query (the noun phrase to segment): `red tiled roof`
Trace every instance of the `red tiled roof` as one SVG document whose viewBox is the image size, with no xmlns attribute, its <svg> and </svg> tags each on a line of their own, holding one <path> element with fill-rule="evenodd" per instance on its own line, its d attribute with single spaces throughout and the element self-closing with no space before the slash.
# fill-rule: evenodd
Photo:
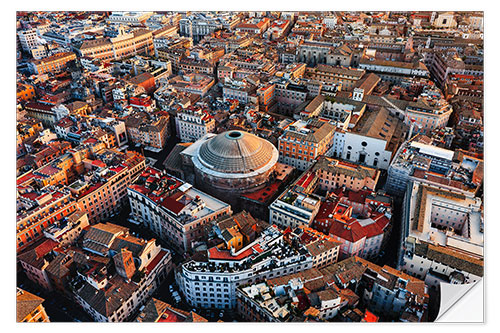
<svg viewBox="0 0 500 333">
<path fill-rule="evenodd" d="M 356 219 L 355 222 L 347 224 L 339 221 L 335 220 L 332 224 L 330 228 L 330 234 L 336 236 L 349 242 L 354 243 L 366 237 L 367 237 L 367 233 Z"/>
<path fill-rule="evenodd" d="M 281 183 L 282 182 L 274 182 L 268 186 L 259 190 L 249 193 L 242 195 L 244 197 L 253 200 L 261 202 L 265 202 L 277 192 Z"/>
<path fill-rule="evenodd" d="M 314 179 L 315 175 L 314 173 L 310 172 L 306 174 L 295 184 L 304 188 L 308 188 L 307 187 L 311 182 Z"/>
<path fill-rule="evenodd" d="M 156 266 L 162 259 L 167 253 L 167 251 L 161 250 L 155 257 L 146 267 L 146 269 L 147 273 L 152 272 Z"/>
<path fill-rule="evenodd" d="M 322 202 L 318 212 L 316 216 L 316 220 L 321 220 L 327 218 L 333 212 L 335 207 L 337 204 L 336 202 L 328 201 L 324 202 Z"/>
<path fill-rule="evenodd" d="M 177 214 L 186 206 L 180 202 L 175 200 L 170 197 L 167 197 L 163 199 L 163 202 L 161 202 L 161 206 L 165 207 L 166 208 L 175 214 Z"/>
<path fill-rule="evenodd" d="M 39 196 L 39 194 L 35 192 L 31 192 L 27 193 L 24 193 L 20 195 L 23 197 L 29 199 L 33 201 L 35 201 Z"/>
<path fill-rule="evenodd" d="M 26 102 L 25 108 L 28 108 L 38 110 L 50 111 L 52 109 L 53 105 L 51 105 L 35 102 L 28 102 L 27 104 Z"/>
<path fill-rule="evenodd" d="M 349 201 L 363 204 L 365 203 L 366 197 L 369 193 L 370 195 L 370 191 L 348 191 L 348 197 Z"/>
<path fill-rule="evenodd" d="M 383 234 L 383 231 L 377 223 L 371 223 L 371 224 L 364 226 L 363 229 L 364 229 L 366 233 L 366 237 L 368 238 Z"/>
<path fill-rule="evenodd" d="M 29 172 L 23 176 L 18 178 L 16 182 L 18 186 L 19 185 L 23 184 L 32 178 L 36 177 L 35 176 L 33 173 L 33 171 L 31 171 Z"/>
<path fill-rule="evenodd" d="M 385 229 L 389 224 L 390 223 L 390 219 L 382 213 L 381 212 L 378 216 L 372 217 L 372 218 L 381 229 Z"/>
<path fill-rule="evenodd" d="M 237 256 L 233 256 L 230 251 L 226 250 L 221 250 L 216 247 L 212 247 L 212 248 L 208 250 L 208 255 L 210 259 L 221 260 L 236 260 L 234 261 L 240 260 L 249 256 L 253 254 L 253 252 L 252 248 L 246 250 L 241 253 Z"/>
<path fill-rule="evenodd" d="M 124 168 L 125 170 L 125 167 L 121 165 L 118 166 L 109 168 L 109 170 L 113 171 L 117 173 L 121 172 Z"/>
<path fill-rule="evenodd" d="M 162 314 L 158 320 L 158 322 L 185 322 L 186 320 L 186 318 L 182 316 L 180 316 L 174 312 L 167 308 Z"/>
<path fill-rule="evenodd" d="M 51 165 L 46 165 L 46 166 L 39 170 L 39 174 L 40 173 L 43 175 L 51 176 L 61 171 L 60 169 L 56 168 Z"/>
<path fill-rule="evenodd" d="M 59 245 L 59 243 L 51 239 L 48 239 L 34 249 L 36 253 L 38 258 L 42 258 L 43 257 L 49 252 Z"/>
</svg>

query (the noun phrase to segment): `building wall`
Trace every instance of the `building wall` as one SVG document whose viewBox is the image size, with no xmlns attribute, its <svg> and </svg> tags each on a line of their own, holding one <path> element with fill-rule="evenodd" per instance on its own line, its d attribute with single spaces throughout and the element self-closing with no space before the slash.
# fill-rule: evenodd
<svg viewBox="0 0 500 333">
<path fill-rule="evenodd" d="M 345 136 L 345 141 L 342 156 L 343 159 L 381 169 L 387 170 L 391 161 L 392 156 L 392 152 L 385 150 L 386 144 L 386 140 L 377 139 L 347 132 Z M 360 155 L 365 155 L 365 160 L 360 159 Z"/>
<path fill-rule="evenodd" d="M 47 73 L 58 73 L 64 71 L 68 62 L 76 59 L 76 55 L 74 53 L 70 53 L 62 57 L 63 54 L 54 55 L 58 58 L 50 61 L 49 58 L 42 59 L 38 62 L 33 64 L 34 72 L 39 75 Z"/>
<path fill-rule="evenodd" d="M 368 177 L 363 179 L 357 178 L 354 179 L 351 177 L 341 173 L 334 174 L 325 170 L 319 170 L 317 171 L 319 178 L 319 188 L 324 191 L 331 192 L 336 189 L 345 186 L 346 189 L 357 192 L 361 190 L 365 187 L 373 191 L 374 191 L 377 183 L 378 177 L 376 179 L 368 178 Z"/>
<path fill-rule="evenodd" d="M 37 308 L 27 315 L 21 322 L 50 322 L 49 316 L 47 314 L 44 307 L 40 304 Z"/>
<path fill-rule="evenodd" d="M 465 271 L 461 271 L 457 269 L 436 261 L 427 259 L 428 258 L 414 254 L 409 255 L 406 253 L 403 258 L 403 263 L 401 267 L 401 271 L 425 281 L 427 285 L 436 289 L 439 287 L 440 279 L 432 275 L 431 270 L 438 273 L 448 276 L 455 271 L 460 271 L 465 277 L 465 283 L 473 283 L 479 281 L 482 277 L 473 274 Z"/>
<path fill-rule="evenodd" d="M 42 210 L 34 211 L 30 214 L 17 220 L 17 251 L 18 253 L 43 236 L 43 230 L 47 228 L 55 222 L 75 211 L 77 207 L 76 203 L 71 199 L 70 199 L 69 194 L 64 196 L 59 200 L 50 205 L 44 206 Z"/>
<path fill-rule="evenodd" d="M 39 269 L 23 261 L 20 261 L 22 267 L 28 279 L 32 281 L 47 291 L 51 291 L 52 287 L 49 279 L 45 270 L 46 266 L 50 263 L 47 262 L 43 265 L 41 269 Z"/>
<path fill-rule="evenodd" d="M 274 277 L 288 275 L 312 268 L 312 261 L 310 257 L 293 263 L 291 258 L 282 261 L 286 264 L 276 268 L 271 271 L 267 270 L 263 271 L 256 270 L 255 272 L 251 269 L 233 273 L 225 272 L 195 272 L 189 271 L 183 266 L 181 270 L 176 274 L 176 280 L 179 286 L 181 292 L 185 295 L 187 302 L 193 306 L 203 308 L 234 309 L 236 306 L 236 289 L 238 286 Z M 260 266 L 266 265 L 270 258 L 259 263 Z"/>
<path fill-rule="evenodd" d="M 278 199 L 269 206 L 269 210 L 270 224 L 275 224 L 285 229 L 288 227 L 295 228 L 301 226 L 309 226 L 317 213 L 319 209 L 320 205 L 319 200 L 316 207 L 312 211 L 308 211 L 302 208 L 295 207 Z"/>
<path fill-rule="evenodd" d="M 173 246 L 176 250 L 185 251 L 190 250 L 192 242 L 197 240 L 204 236 L 203 231 L 203 226 L 209 222 L 214 220 L 226 214 L 231 215 L 231 208 L 229 205 L 225 208 L 207 215 L 185 224 L 179 221 L 171 213 L 167 213 L 164 209 L 159 207 L 147 197 L 129 188 L 128 191 L 128 197 L 134 219 L 148 228 L 154 233 Z"/>
</svg>

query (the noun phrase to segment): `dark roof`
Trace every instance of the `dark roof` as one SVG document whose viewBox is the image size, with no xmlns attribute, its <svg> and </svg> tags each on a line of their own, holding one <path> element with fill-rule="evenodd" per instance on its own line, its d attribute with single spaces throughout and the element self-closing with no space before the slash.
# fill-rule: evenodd
<svg viewBox="0 0 500 333">
<path fill-rule="evenodd" d="M 458 251 L 444 247 L 425 243 L 415 243 L 415 254 L 422 257 L 426 257 L 427 259 L 435 261 L 459 270 L 464 271 L 479 276 L 483 276 L 484 273 L 483 260 L 472 257 Z"/>
<path fill-rule="evenodd" d="M 132 282 L 126 283 L 123 278 L 117 275 L 108 281 L 108 285 L 102 289 L 97 289 L 85 281 L 83 288 L 76 292 L 89 306 L 102 315 L 106 317 L 110 316 L 125 302 L 129 299 L 134 292 L 138 289 L 138 285 Z"/>
<path fill-rule="evenodd" d="M 165 168 L 169 170 L 180 171 L 184 170 L 183 169 L 183 165 L 182 160 L 180 153 L 183 151 L 193 143 L 179 143 L 174 146 L 174 147 L 169 154 L 165 160 L 164 163 Z"/>
<path fill-rule="evenodd" d="M 69 273 L 69 269 L 68 267 L 71 263 L 72 262 L 72 258 L 71 254 L 58 254 L 50 263 L 46 268 L 46 271 L 52 275 L 57 277 L 58 278 L 64 277 L 65 275 Z"/>
<path fill-rule="evenodd" d="M 405 134 L 408 128 L 397 116 L 392 115 L 385 107 L 379 108 L 381 109 L 365 112 L 363 115 L 358 121 L 352 131 L 352 133 L 369 137 L 385 140 L 386 142 L 386 150 L 395 152 L 399 146 L 404 140 Z"/>
<path fill-rule="evenodd" d="M 141 239 L 129 235 L 125 236 L 117 236 L 109 248 L 119 253 L 121 249 L 126 248 L 131 251 L 134 257 L 138 257 L 144 249 L 147 242 Z"/>
<path fill-rule="evenodd" d="M 143 310 L 142 311 L 138 316 L 135 321 L 144 322 L 155 322 L 162 314 L 167 308 L 167 304 L 157 299 L 153 298 L 151 298 L 145 305 Z"/>
</svg>

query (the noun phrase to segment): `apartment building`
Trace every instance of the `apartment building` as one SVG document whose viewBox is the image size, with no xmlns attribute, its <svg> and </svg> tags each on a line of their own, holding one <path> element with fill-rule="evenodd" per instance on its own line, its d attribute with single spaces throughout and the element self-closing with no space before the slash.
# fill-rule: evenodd
<svg viewBox="0 0 500 333">
<path fill-rule="evenodd" d="M 72 52 L 60 52 L 62 53 L 57 53 L 49 57 L 43 58 L 39 60 L 33 60 L 30 64 L 31 69 L 33 73 L 39 75 L 49 73 L 54 74 L 59 73 L 66 70 L 68 62 L 76 60 L 76 54 Z"/>
<path fill-rule="evenodd" d="M 468 284 L 475 283 L 484 277 L 484 261 L 482 257 L 470 253 L 466 253 L 418 239 L 409 235 L 406 240 L 405 245 L 405 253 L 402 260 L 401 269 L 405 273 L 423 280 L 431 289 L 439 290 L 440 283 L 459 284 Z"/>
<path fill-rule="evenodd" d="M 210 76 L 202 74 L 190 73 L 185 75 L 172 78 L 169 82 L 170 86 L 177 91 L 190 93 L 202 96 L 205 96 L 213 85 L 215 84 L 215 80 Z"/>
<path fill-rule="evenodd" d="M 478 198 L 440 187 L 439 185 L 432 185 L 417 180 L 413 180 L 408 183 L 408 187 L 403 204 L 403 226 L 402 249 L 399 254 L 400 261 L 399 265 L 412 274 L 417 274 L 432 285 L 437 285 L 436 281 L 443 280 L 448 283 L 453 275 L 461 275 L 462 283 L 475 280 L 482 275 L 482 264 L 484 252 L 484 227 L 482 201 Z M 464 262 L 474 263 L 474 267 L 465 269 Z M 428 259 L 416 262 L 416 257 L 423 257 Z M 434 245 L 424 251 L 426 243 Z M 437 278 L 427 278 L 426 274 L 430 274 Z M 433 260 L 439 262 L 442 266 L 432 263 Z M 440 255 L 443 260 L 437 259 Z M 419 242 L 424 245 L 417 245 Z"/>
<path fill-rule="evenodd" d="M 143 24 L 155 13 L 151 12 L 112 12 L 107 19 L 106 19 L 108 23 L 113 24 L 141 25 Z"/>
<path fill-rule="evenodd" d="M 64 117 L 69 116 L 69 111 L 67 108 L 44 103 L 34 102 L 27 102 L 24 107 L 27 113 L 27 115 L 41 121 L 44 127 L 48 127 L 53 128 L 56 123 Z"/>
<path fill-rule="evenodd" d="M 336 317 L 341 310 L 355 306 L 359 297 L 351 289 L 339 289 L 333 281 L 333 277 L 327 269 L 330 265 L 322 269 L 314 268 L 297 273 L 269 279 L 263 282 L 242 287 L 237 289 L 238 304 L 237 311 L 246 321 L 263 322 L 326 322 Z"/>
<path fill-rule="evenodd" d="M 376 169 L 324 156 L 320 156 L 315 164 L 311 167 L 311 171 L 315 173 L 319 177 L 318 186 L 320 190 L 327 192 L 331 192 L 339 188 L 344 188 L 355 192 L 365 189 L 375 191 L 380 175 L 380 171 Z"/>
<path fill-rule="evenodd" d="M 309 226 L 319 210 L 321 203 L 320 198 L 312 193 L 313 189 L 317 186 L 318 178 L 313 172 L 304 172 L 298 179 L 269 206 L 269 212 L 270 224 L 275 224 L 283 228 L 289 227 L 293 229 L 302 225 Z"/>
<path fill-rule="evenodd" d="M 215 129 L 215 121 L 214 117 L 207 112 L 201 109 L 193 107 L 188 107 L 177 114 L 176 120 L 177 136 L 180 138 L 181 142 L 195 142 L 206 134 L 209 133 L 214 133 Z"/>
<path fill-rule="evenodd" d="M 434 99 L 431 97 L 420 96 L 416 102 L 409 102 L 409 103 L 405 110 L 405 116 L 404 121 L 407 126 L 414 126 L 413 132 L 417 133 L 428 134 L 435 129 L 446 127 L 453 111 L 452 107 L 443 98 L 439 99 Z"/>
<path fill-rule="evenodd" d="M 58 243 L 63 247 L 68 246 L 73 244 L 79 236 L 81 231 L 89 225 L 88 215 L 85 211 L 77 210 L 72 213 L 51 225 L 51 226 L 43 231 L 45 238 L 50 239 Z"/>
<path fill-rule="evenodd" d="M 425 143 L 419 141 L 419 136 L 404 143 L 399 149 L 388 170 L 388 177 L 385 187 L 388 192 L 396 194 L 403 195 L 407 189 L 407 186 L 410 180 L 415 179 L 421 182 L 436 185 L 469 196 L 474 196 L 479 188 L 483 180 L 483 161 L 474 157 L 465 155 L 455 158 L 455 152 Z"/>
<path fill-rule="evenodd" d="M 238 24 L 235 28 L 236 31 L 241 32 L 245 32 L 253 34 L 261 34 L 267 30 L 269 28 L 270 24 L 270 19 L 265 17 L 263 18 L 251 18 L 245 21 Z"/>
<path fill-rule="evenodd" d="M 204 236 L 204 225 L 225 215 L 231 215 L 231 206 L 196 189 L 191 185 L 149 166 L 140 176 L 136 182 L 128 187 L 127 191 L 131 209 L 131 221 L 141 224 L 150 229 L 162 239 L 166 241 L 179 251 L 186 251 L 191 249 L 195 243 Z"/>
<path fill-rule="evenodd" d="M 406 77 L 414 77 L 429 78 L 431 74 L 423 62 L 408 62 L 385 60 L 369 57 L 364 57 L 360 59 L 359 68 L 367 71 L 375 73 L 383 80 L 394 83 L 398 83 Z"/>
<path fill-rule="evenodd" d="M 285 240 L 290 241 L 296 241 L 304 245 L 311 256 L 313 261 L 313 268 L 321 268 L 337 262 L 339 256 L 341 243 L 331 237 L 312 228 L 303 225 L 289 232 L 287 229 L 284 233 Z"/>
<path fill-rule="evenodd" d="M 279 158 L 279 162 L 292 166 L 300 170 L 304 170 L 311 166 L 319 155 L 324 155 L 331 147 L 333 143 L 334 133 L 335 126 L 327 122 L 323 122 L 316 119 L 299 120 L 289 125 L 279 139 L 278 149 L 280 154 Z"/>
<path fill-rule="evenodd" d="M 352 69 L 337 67 L 330 65 L 320 64 L 315 67 L 306 69 L 306 77 L 321 82 L 326 85 L 336 84 L 340 85 L 342 91 L 351 91 L 357 86 L 359 82 L 365 74 L 365 70 L 359 69 Z"/>
<path fill-rule="evenodd" d="M 353 256 L 370 259 L 376 258 L 380 253 L 388 238 L 391 227 L 390 223 L 392 215 L 390 206 L 373 204 L 374 201 L 366 202 L 363 198 L 370 192 L 353 192 L 349 191 L 346 196 L 339 193 L 339 198 L 322 202 L 320 208 L 311 225 L 312 228 L 328 235 L 336 241 L 341 242 L 339 258 L 344 259 Z M 370 204 L 378 208 L 365 213 L 362 207 L 367 208 Z M 352 210 L 355 205 L 358 211 Z M 390 202 L 390 197 L 385 198 Z M 341 200 L 344 198 L 348 200 Z"/>
<path fill-rule="evenodd" d="M 311 268 L 313 263 L 311 257 L 303 246 L 295 247 L 284 241 L 282 232 L 273 225 L 262 231 L 260 237 L 238 251 L 219 250 L 216 246 L 207 250 L 207 261 L 201 261 L 191 260 L 183 264 L 176 273 L 176 280 L 188 303 L 196 307 L 203 308 L 234 309 L 236 305 L 236 290 L 239 286 L 258 281 L 264 279 L 299 272 Z"/>
<path fill-rule="evenodd" d="M 27 29 L 18 31 L 17 34 L 18 35 L 20 44 L 23 50 L 29 52 L 34 49 L 39 45 L 38 33 L 36 28 L 30 28 L 32 29 Z"/>
<path fill-rule="evenodd" d="M 366 104 L 359 101 L 354 96 L 353 99 L 347 98 L 318 95 L 308 104 L 300 114 L 301 119 L 304 119 L 312 117 L 318 117 L 322 120 L 326 120 L 334 125 L 341 130 L 347 130 L 351 124 L 351 120 L 355 118 L 363 115 L 366 109 Z M 355 88 L 355 93 L 358 88 Z"/>
<path fill-rule="evenodd" d="M 145 158 L 141 155 L 135 152 L 128 152 L 123 154 L 107 150 L 95 155 L 93 160 L 85 159 L 83 161 L 86 170 L 90 171 L 84 180 L 79 179 L 68 186 L 68 188 L 77 202 L 79 209 L 87 212 L 90 223 L 96 223 L 115 215 L 118 214 L 123 206 L 127 201 L 127 188 L 131 183 L 135 181 L 145 167 Z M 114 164 L 106 164 L 102 160 L 117 158 L 121 162 Z"/>
<path fill-rule="evenodd" d="M 337 264 L 338 273 L 338 277 L 337 281 L 345 287 L 350 283 L 346 278 L 351 271 L 353 274 L 353 280 L 356 281 L 356 294 L 360 296 L 360 302 L 365 305 L 368 310 L 376 315 L 382 316 L 388 320 L 396 320 L 408 322 L 421 322 L 426 321 L 428 315 L 427 311 L 429 299 L 428 288 L 423 281 L 391 267 L 387 265 L 381 267 L 359 257 L 351 257 Z"/>
<path fill-rule="evenodd" d="M 124 28 L 120 25 L 118 36 L 112 38 L 104 37 L 91 40 L 92 39 L 84 40 L 73 45 L 74 51 L 81 57 L 88 57 L 94 59 L 98 59 L 110 61 L 113 60 L 119 60 L 127 57 L 133 55 L 141 54 L 152 55 L 154 54 L 153 34 L 150 30 L 141 28 L 134 30 L 130 32 L 126 32 Z"/>
<path fill-rule="evenodd" d="M 52 240 L 48 239 L 42 241 L 35 246 L 17 255 L 16 261 L 19 262 L 27 278 L 46 291 L 52 291 L 53 287 L 49 279 L 47 272 L 47 268 L 55 255 L 53 250 L 60 245 Z"/>
<path fill-rule="evenodd" d="M 170 135 L 170 128 L 168 112 L 160 115 L 155 115 L 151 117 L 141 117 L 141 115 L 130 116 L 125 120 L 125 124 L 127 131 L 128 139 L 133 143 L 142 145 L 146 147 L 152 147 L 160 150 L 164 148 Z"/>
<path fill-rule="evenodd" d="M 430 71 L 430 72 L 435 79 L 438 86 L 443 87 L 449 75 L 454 74 L 470 75 L 480 79 L 484 78 L 484 67 L 481 65 L 466 64 L 458 55 L 448 54 L 442 51 L 431 51 L 429 48 L 428 51 L 424 52 L 426 64 Z"/>
<path fill-rule="evenodd" d="M 292 82 L 288 80 L 283 80 L 280 82 L 275 83 L 275 87 L 274 98 L 277 102 L 278 112 L 279 113 L 290 116 L 294 116 L 298 107 L 306 102 L 309 92 L 306 86 Z"/>
<path fill-rule="evenodd" d="M 36 191 L 29 186 L 18 187 L 17 204 L 16 233 L 17 243 L 16 251 L 19 252 L 27 248 L 27 247 L 43 237 L 43 231 L 59 220 L 75 211 L 78 206 L 68 190 L 64 189 L 59 190 L 49 187 Z M 21 177 L 18 182 L 22 181 Z"/>
<path fill-rule="evenodd" d="M 122 322 L 128 320 L 141 306 L 147 302 L 172 269 L 171 252 L 155 244 L 155 239 L 146 240 L 131 236 L 127 228 L 107 223 L 94 225 L 84 234 L 83 247 L 84 252 L 76 256 L 77 266 L 77 276 L 72 282 L 74 298 L 79 305 L 97 322 Z M 107 266 L 102 263 L 104 258 L 115 267 L 116 274 L 109 276 Z M 82 254 L 87 257 L 81 259 Z"/>
<path fill-rule="evenodd" d="M 224 101 L 233 100 L 237 100 L 241 103 L 246 104 L 249 102 L 250 96 L 255 90 L 255 86 L 249 82 L 245 80 L 234 80 L 226 78 L 223 88 L 223 92 L 222 96 Z"/>
</svg>

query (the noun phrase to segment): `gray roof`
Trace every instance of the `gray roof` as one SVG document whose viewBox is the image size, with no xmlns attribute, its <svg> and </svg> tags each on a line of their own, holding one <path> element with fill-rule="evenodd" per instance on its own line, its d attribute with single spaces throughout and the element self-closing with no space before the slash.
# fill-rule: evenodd
<svg viewBox="0 0 500 333">
<path fill-rule="evenodd" d="M 199 158 L 204 165 L 215 171 L 227 173 L 240 173 L 254 171 L 263 167 L 272 160 L 273 152 L 276 148 L 269 142 L 252 134 L 246 132 L 233 130 L 219 134 L 201 145 L 199 154 Z"/>
</svg>

